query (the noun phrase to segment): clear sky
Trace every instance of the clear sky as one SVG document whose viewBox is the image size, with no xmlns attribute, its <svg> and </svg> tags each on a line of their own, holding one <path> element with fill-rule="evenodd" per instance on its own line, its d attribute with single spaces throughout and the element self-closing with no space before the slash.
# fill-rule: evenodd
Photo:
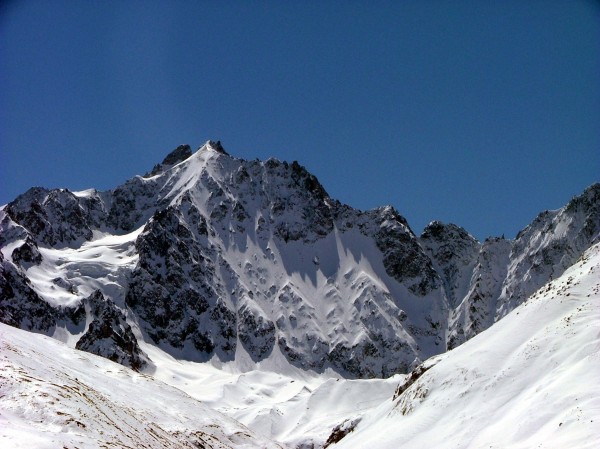
<svg viewBox="0 0 600 449">
<path fill-rule="evenodd" d="M 297 160 L 318 177 L 331 196 L 362 210 L 391 203 L 406 217 L 417 235 L 431 219 L 460 224 L 479 239 L 503 234 L 511 238 L 542 210 L 559 208 L 594 182 L 600 181 L 600 3 L 595 1 L 440 1 L 21 1 L 0 2 L 0 204 L 5 204 L 31 186 L 110 189 L 136 174 L 143 174 L 181 142 L 196 148 L 207 140 L 220 140 L 231 155 L 248 159 Z"/>
</svg>

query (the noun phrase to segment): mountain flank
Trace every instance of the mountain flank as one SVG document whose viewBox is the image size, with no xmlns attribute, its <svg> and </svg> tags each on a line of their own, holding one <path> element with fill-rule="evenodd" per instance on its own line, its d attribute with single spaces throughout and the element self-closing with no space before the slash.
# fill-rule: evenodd
<svg viewBox="0 0 600 449">
<path fill-rule="evenodd" d="M 245 160 L 230 156 L 219 142 L 209 141 L 193 153 L 189 145 L 179 146 L 145 175 L 135 177 L 109 191 L 32 188 L 0 209 L 0 321 L 15 327 L 49 335 L 79 349 L 100 355 L 139 371 L 152 371 L 153 361 L 141 348 L 140 341 L 159 347 L 178 359 L 236 364 L 241 367 L 284 363 L 302 370 L 319 373 L 332 372 L 346 378 L 370 378 L 410 372 L 427 358 L 457 347 L 494 324 L 524 302 L 543 285 L 560 275 L 600 238 L 600 184 L 594 184 L 559 210 L 543 212 L 512 240 L 492 238 L 480 243 L 459 225 L 431 222 L 420 236 L 415 234 L 404 217 L 390 205 L 363 212 L 330 197 L 318 179 L 297 162 Z"/>
</svg>

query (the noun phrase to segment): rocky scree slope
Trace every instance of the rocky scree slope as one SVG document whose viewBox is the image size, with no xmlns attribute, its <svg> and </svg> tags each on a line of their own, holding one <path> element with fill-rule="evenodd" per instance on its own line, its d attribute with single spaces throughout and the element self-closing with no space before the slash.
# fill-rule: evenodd
<svg viewBox="0 0 600 449">
<path fill-rule="evenodd" d="M 231 157 L 218 142 L 208 142 L 193 154 L 188 145 L 178 147 L 144 176 L 138 176 L 107 192 L 33 188 L 0 209 L 0 322 L 49 335 L 141 371 L 152 364 L 136 341 L 140 337 L 181 359 L 233 361 L 248 366 L 269 359 L 282 359 L 298 368 L 320 372 L 331 369 L 346 377 L 386 377 L 397 372 L 407 372 L 427 358 L 462 343 L 500 319 L 553 276 L 557 276 L 599 237 L 599 184 L 593 186 L 561 210 L 542 214 L 514 240 L 490 239 L 482 244 L 458 226 L 432 222 L 418 238 L 403 217 L 390 206 L 362 212 L 332 199 L 314 176 L 296 162 L 248 161 Z"/>
</svg>

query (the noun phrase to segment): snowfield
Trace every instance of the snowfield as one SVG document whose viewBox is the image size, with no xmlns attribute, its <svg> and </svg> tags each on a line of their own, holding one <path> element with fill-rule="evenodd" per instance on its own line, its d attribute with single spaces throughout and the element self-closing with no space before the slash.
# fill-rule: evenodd
<svg viewBox="0 0 600 449">
<path fill-rule="evenodd" d="M 290 448 L 303 447 L 322 447 L 334 428 L 343 421 L 359 419 L 374 407 L 390 400 L 399 382 L 403 381 L 405 375 L 396 375 L 386 379 L 352 380 L 326 375 L 318 375 L 296 369 L 284 361 L 277 367 L 273 365 L 266 369 L 241 372 L 238 365 L 231 363 L 217 368 L 209 363 L 196 363 L 176 360 L 154 347 L 143 347 L 156 364 L 154 377 L 180 389 L 209 406 L 237 420 L 257 433 L 274 440 Z"/>
</svg>

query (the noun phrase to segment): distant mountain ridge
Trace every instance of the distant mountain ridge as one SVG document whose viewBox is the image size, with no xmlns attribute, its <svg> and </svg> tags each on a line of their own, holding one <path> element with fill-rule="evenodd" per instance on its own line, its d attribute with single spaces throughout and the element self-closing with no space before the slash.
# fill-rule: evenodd
<svg viewBox="0 0 600 449">
<path fill-rule="evenodd" d="M 159 346 L 178 359 L 230 362 L 249 368 L 259 363 L 288 363 L 301 369 L 321 372 L 330 369 L 346 377 L 386 377 L 398 372 L 407 372 L 431 356 L 452 349 L 492 325 L 524 301 L 540 287 L 569 268 L 585 250 L 600 240 L 600 183 L 591 186 L 560 210 L 542 213 L 512 241 L 497 237 L 481 243 L 457 225 L 433 222 L 417 237 L 404 218 L 390 206 L 363 212 L 332 199 L 318 180 L 297 162 L 247 161 L 230 156 L 219 142 L 209 141 L 193 154 L 189 146 L 179 146 L 148 174 L 135 177 L 111 191 L 71 192 L 65 189 L 32 188 L 0 210 L 0 321 L 13 326 L 50 335 L 74 346 L 142 371 L 153 364 L 139 346 L 139 339 Z"/>
</svg>

